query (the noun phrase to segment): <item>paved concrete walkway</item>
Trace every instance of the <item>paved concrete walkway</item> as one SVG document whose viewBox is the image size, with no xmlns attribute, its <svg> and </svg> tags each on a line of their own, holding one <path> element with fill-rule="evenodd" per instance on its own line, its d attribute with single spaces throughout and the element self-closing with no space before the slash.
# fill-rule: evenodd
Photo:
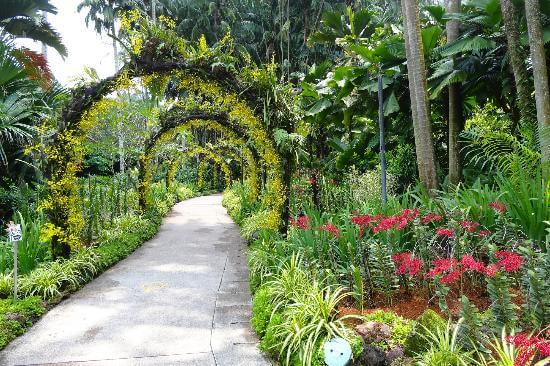
<svg viewBox="0 0 550 366">
<path fill-rule="evenodd" d="M 109 365 L 228 365 L 270 365 L 257 348 L 257 341 L 249 326 L 251 311 L 244 243 L 240 237 L 238 228 L 230 219 L 221 205 L 221 195 L 195 198 L 178 204 L 164 221 L 158 235 L 135 252 L 50 311 L 23 336 L 11 343 L 0 355 L 0 365 Z"/>
</svg>

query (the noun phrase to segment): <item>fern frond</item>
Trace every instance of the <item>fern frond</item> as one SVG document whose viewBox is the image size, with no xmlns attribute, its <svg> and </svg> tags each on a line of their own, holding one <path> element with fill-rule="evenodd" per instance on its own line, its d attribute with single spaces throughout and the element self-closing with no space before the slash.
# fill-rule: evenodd
<svg viewBox="0 0 550 366">
<path fill-rule="evenodd" d="M 475 129 L 463 131 L 460 136 L 464 147 L 465 157 L 481 168 L 496 169 L 506 175 L 517 175 L 516 173 L 521 170 L 532 176 L 535 176 L 540 167 L 541 154 L 525 144 L 512 135 L 504 132 L 482 132 Z"/>
</svg>

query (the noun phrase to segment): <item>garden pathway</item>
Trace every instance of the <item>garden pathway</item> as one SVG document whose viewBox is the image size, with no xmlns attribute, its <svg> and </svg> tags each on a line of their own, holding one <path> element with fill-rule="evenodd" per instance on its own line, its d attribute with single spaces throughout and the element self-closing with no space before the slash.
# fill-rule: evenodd
<svg viewBox="0 0 550 366">
<path fill-rule="evenodd" d="M 110 269 L 49 312 L 23 336 L 11 343 L 0 355 L 0 365 L 107 365 L 202 365 L 252 366 L 270 364 L 257 350 L 257 339 L 249 328 L 251 296 L 249 292 L 245 247 L 238 228 L 231 220 L 221 205 L 221 195 L 194 198 L 178 204 L 164 221 L 159 233 L 130 256 Z"/>
</svg>

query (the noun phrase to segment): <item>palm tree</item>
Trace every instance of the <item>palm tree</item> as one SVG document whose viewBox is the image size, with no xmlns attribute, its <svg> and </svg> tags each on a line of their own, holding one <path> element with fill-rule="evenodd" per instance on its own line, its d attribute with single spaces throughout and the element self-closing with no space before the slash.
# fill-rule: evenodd
<svg viewBox="0 0 550 366">
<path fill-rule="evenodd" d="M 449 181 L 450 185 L 455 185 L 459 183 L 461 179 L 461 165 L 458 138 L 463 125 L 462 116 L 461 89 L 460 83 L 451 83 L 448 88 L 448 106 L 449 110 L 448 125 L 448 149 Z M 460 25 L 458 20 L 453 19 L 448 21 L 446 25 L 447 39 L 448 45 L 454 42 L 458 39 Z M 446 6 L 447 13 L 454 14 L 460 13 L 461 4 L 461 0 L 448 0 Z M 453 57 L 453 62 L 455 61 Z"/>
<path fill-rule="evenodd" d="M 539 0 L 525 0 L 525 10 L 528 32 L 535 90 L 535 98 L 537 114 L 539 137 L 542 159 L 541 159 L 546 178 L 549 174 L 550 156 L 550 97 L 546 59 L 541 21 Z"/>
<path fill-rule="evenodd" d="M 424 187 L 431 192 L 438 188 L 437 176 L 435 162 L 435 157 L 428 101 L 425 60 L 420 28 L 419 12 L 417 0 L 402 0 L 402 4 L 405 29 L 404 34 L 409 84 L 409 89 L 411 100 L 412 114 L 418 170 L 420 180 Z"/>
<path fill-rule="evenodd" d="M 3 0 L 0 9 L 0 28 L 5 32 L 19 38 L 26 38 L 41 42 L 57 50 L 63 57 L 67 56 L 67 49 L 63 44 L 60 36 L 42 14 L 43 13 L 57 14 L 56 8 L 51 4 L 49 0 Z"/>
<path fill-rule="evenodd" d="M 118 51 L 116 35 L 115 19 L 119 10 L 118 1 L 114 0 L 83 0 L 77 7 L 78 12 L 82 11 L 84 8 L 88 8 L 88 12 L 85 17 L 85 21 L 87 26 L 92 22 L 97 33 L 101 34 L 105 32 L 112 37 L 112 44 L 114 56 L 115 69 L 118 71 L 119 67 L 118 56 Z"/>
<path fill-rule="evenodd" d="M 34 126 L 31 124 L 34 114 L 33 110 L 30 105 L 31 101 L 25 96 L 19 93 L 14 93 L 0 100 L 0 165 L 7 165 L 8 161 L 5 149 L 9 146 L 22 146 L 29 143 L 32 139 L 36 131 Z"/>
<path fill-rule="evenodd" d="M 516 90 L 517 103 L 522 124 L 526 123 L 530 125 L 535 122 L 535 115 L 533 105 L 531 101 L 531 93 L 532 89 L 529 85 L 530 82 L 525 64 L 525 59 L 522 46 L 520 40 L 520 35 L 517 9 L 512 0 L 501 0 L 501 9 L 507 42 L 507 52 L 509 56 L 510 64 L 514 78 L 514 83 Z"/>
</svg>

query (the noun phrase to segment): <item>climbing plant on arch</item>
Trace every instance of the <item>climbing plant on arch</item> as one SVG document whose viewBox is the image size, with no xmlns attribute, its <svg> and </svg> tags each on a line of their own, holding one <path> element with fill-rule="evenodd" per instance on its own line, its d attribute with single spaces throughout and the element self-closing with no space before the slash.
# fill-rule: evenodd
<svg viewBox="0 0 550 366">
<path fill-rule="evenodd" d="M 212 116 L 223 122 L 212 120 L 188 119 L 198 114 L 196 112 L 190 115 L 177 113 L 177 108 L 161 116 L 161 124 L 165 127 L 166 131 L 156 134 L 149 143 L 143 158 L 141 167 L 145 169 L 152 169 L 151 164 L 147 165 L 151 160 L 157 147 L 156 144 L 172 140 L 179 134 L 185 131 L 194 129 L 199 127 L 210 131 L 216 131 L 223 134 L 221 141 L 218 144 L 235 148 L 240 150 L 246 164 L 247 172 L 247 178 L 250 189 L 250 198 L 255 199 L 258 195 L 259 170 L 257 162 L 253 152 L 247 145 L 244 139 L 239 137 L 242 132 L 238 132 L 233 128 L 229 126 L 228 121 L 220 116 Z M 172 161 L 168 170 L 167 177 L 167 184 L 171 185 L 180 163 L 177 155 Z M 144 181 L 150 178 L 150 174 L 144 172 L 143 177 L 146 190 L 149 182 Z M 233 155 L 234 160 L 238 160 L 237 156 Z M 170 128 L 167 126 L 177 126 Z"/>
<path fill-rule="evenodd" d="M 241 162 L 241 156 L 244 154 L 240 146 L 236 145 L 217 144 L 217 145 L 211 147 L 210 149 L 215 153 L 220 155 L 231 159 L 237 162 L 241 166 L 241 170 L 245 170 L 244 163 L 245 162 Z M 178 151 L 175 156 L 170 163 L 167 171 L 166 178 L 166 182 L 168 189 L 172 186 L 175 180 L 177 172 L 184 161 L 196 156 L 188 154 L 188 150 L 184 151 Z"/>
<path fill-rule="evenodd" d="M 275 229 L 281 225 L 281 216 L 286 200 L 286 194 L 282 179 L 282 160 L 269 133 L 259 115 L 268 89 L 275 79 L 274 66 L 262 69 L 250 64 L 242 67 L 240 72 L 235 71 L 235 59 L 231 53 L 231 42 L 228 37 L 213 48 L 208 47 L 203 39 L 195 46 L 177 36 L 168 20 L 157 26 L 145 22 L 137 13 L 123 19 L 122 26 L 129 36 L 130 61 L 115 75 L 92 85 L 74 90 L 72 101 L 63 112 L 60 132 L 55 136 L 53 144 L 45 149 L 49 160 L 49 196 L 43 207 L 47 211 L 50 221 L 45 233 L 52 237 L 53 256 L 68 256 L 71 249 L 80 245 L 80 237 L 84 222 L 81 211 L 77 174 L 81 171 L 84 154 L 83 146 L 88 132 L 93 125 L 95 117 L 110 103 L 104 97 L 116 90 L 131 87 L 133 78 L 141 78 L 145 84 L 158 86 L 159 90 L 163 90 L 169 81 L 175 84 L 178 92 L 191 96 L 179 102 L 189 109 L 200 107 L 200 110 L 223 115 L 231 124 L 240 127 L 264 163 L 269 178 L 260 201 L 269 212 L 267 226 Z M 207 114 L 204 119 L 212 119 Z"/>
</svg>

